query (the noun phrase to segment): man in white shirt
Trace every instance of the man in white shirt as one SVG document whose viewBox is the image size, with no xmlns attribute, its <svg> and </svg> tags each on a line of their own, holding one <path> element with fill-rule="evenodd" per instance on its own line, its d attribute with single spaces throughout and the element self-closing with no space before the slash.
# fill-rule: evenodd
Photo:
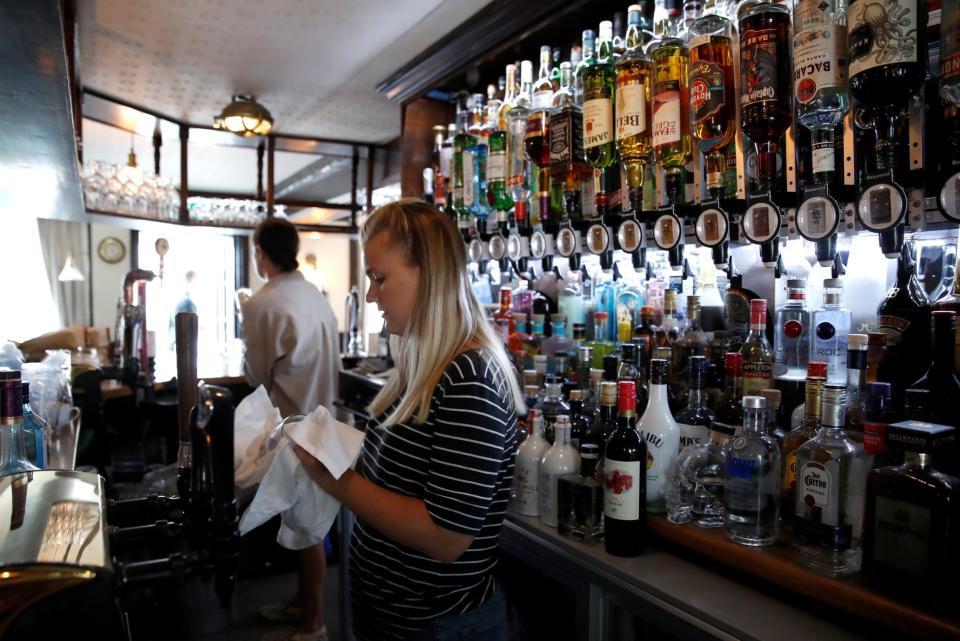
<svg viewBox="0 0 960 641">
<path fill-rule="evenodd" d="M 299 236 L 294 226 L 284 218 L 268 217 L 257 226 L 253 236 L 256 268 L 259 276 L 268 282 L 242 305 L 245 350 L 244 375 L 251 386 L 264 385 L 270 397 L 284 417 L 294 414 L 307 414 L 321 404 L 333 414 L 340 366 L 339 336 L 336 319 L 326 297 L 298 271 Z M 291 638 L 297 641 L 327 641 L 323 612 L 323 593 L 326 561 L 322 543 L 299 551 L 299 578 L 297 594 L 288 606 L 265 606 L 262 614 L 274 620 L 298 620 L 297 630 Z"/>
</svg>

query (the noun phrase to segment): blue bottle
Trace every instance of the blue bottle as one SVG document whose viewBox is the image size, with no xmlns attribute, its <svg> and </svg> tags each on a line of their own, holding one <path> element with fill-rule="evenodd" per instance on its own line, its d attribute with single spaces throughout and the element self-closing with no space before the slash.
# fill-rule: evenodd
<svg viewBox="0 0 960 641">
<path fill-rule="evenodd" d="M 0 372 L 0 476 L 38 470 L 26 456 L 24 444 L 23 415 L 23 404 L 21 396 L 21 386 L 20 373 L 13 371 Z"/>
<path fill-rule="evenodd" d="M 29 382 L 22 381 L 23 420 L 24 440 L 24 445 L 27 457 L 38 469 L 46 469 L 47 452 L 45 436 L 47 423 L 41 417 L 34 413 L 30 405 Z"/>
</svg>

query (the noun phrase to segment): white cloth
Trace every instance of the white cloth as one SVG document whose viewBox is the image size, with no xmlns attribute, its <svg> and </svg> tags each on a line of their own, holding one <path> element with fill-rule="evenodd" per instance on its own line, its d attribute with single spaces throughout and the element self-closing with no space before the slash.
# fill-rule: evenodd
<svg viewBox="0 0 960 641">
<path fill-rule="evenodd" d="M 326 297 L 297 270 L 275 275 L 243 305 L 244 361 L 244 374 L 251 386 L 264 385 L 270 397 L 285 417 L 294 414 L 306 414 L 321 404 L 333 413 L 333 403 L 337 396 L 338 375 L 340 366 L 339 336 L 336 318 Z"/>
<path fill-rule="evenodd" d="M 280 411 L 273 406 L 265 388 L 261 385 L 252 393 L 243 399 L 236 408 L 234 416 L 234 472 L 235 484 L 241 488 L 248 488 L 260 482 L 269 468 L 276 450 L 272 448 L 261 453 L 261 448 L 268 437 L 281 421 Z"/>
<path fill-rule="evenodd" d="M 357 461 L 364 435 L 358 430 L 333 419 L 324 407 L 320 405 L 302 421 L 286 424 L 284 434 L 269 457 L 258 455 L 256 468 L 268 466 L 253 501 L 240 520 L 240 533 L 244 534 L 267 521 L 277 514 L 281 514 L 281 526 L 277 536 L 278 543 L 289 549 L 298 550 L 320 543 L 332 526 L 341 504 L 320 488 L 308 475 L 293 450 L 292 443 L 297 443 L 324 464 L 334 478 L 338 478 Z M 265 434 L 260 440 L 262 444 L 269 434 Z M 260 445 L 253 450 L 260 454 Z M 251 443 L 246 451 L 254 449 Z"/>
</svg>

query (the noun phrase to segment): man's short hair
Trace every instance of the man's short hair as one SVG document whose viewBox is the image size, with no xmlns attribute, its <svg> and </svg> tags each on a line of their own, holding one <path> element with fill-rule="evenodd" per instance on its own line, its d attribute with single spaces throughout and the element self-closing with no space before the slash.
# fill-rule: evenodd
<svg viewBox="0 0 960 641">
<path fill-rule="evenodd" d="M 299 248 L 299 235 L 294 225 L 284 218 L 274 217 L 268 217 L 257 225 L 253 237 L 254 244 L 259 247 L 276 267 L 285 272 L 296 270 L 298 266 L 297 255 Z"/>
</svg>

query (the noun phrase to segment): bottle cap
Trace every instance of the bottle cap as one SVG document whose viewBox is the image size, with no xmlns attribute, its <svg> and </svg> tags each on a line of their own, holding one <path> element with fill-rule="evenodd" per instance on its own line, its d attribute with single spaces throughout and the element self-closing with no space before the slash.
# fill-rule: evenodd
<svg viewBox="0 0 960 641">
<path fill-rule="evenodd" d="M 533 358 L 536 370 L 539 372 L 541 366 L 545 367 L 547 362 L 547 355 L 543 354 L 536 354 Z"/>
<path fill-rule="evenodd" d="M 802 279 L 788 279 L 787 284 L 788 289 L 806 289 L 806 280 Z"/>
<path fill-rule="evenodd" d="M 583 401 L 583 391 L 580 389 L 571 389 L 568 393 L 568 397 L 570 401 Z"/>
<path fill-rule="evenodd" d="M 807 374 L 807 378 L 817 377 L 818 378 L 827 378 L 827 363 L 818 361 L 811 361 L 808 363 Z"/>
<path fill-rule="evenodd" d="M 779 408 L 781 404 L 782 394 L 780 390 L 772 388 L 761 389 L 761 394 L 767 401 L 767 406 L 772 408 L 775 410 Z"/>
<path fill-rule="evenodd" d="M 569 355 L 567 351 L 563 350 L 559 350 L 555 352 L 554 357 L 556 358 L 560 358 L 567 359 Z"/>
<path fill-rule="evenodd" d="M 586 336 L 585 328 L 583 324 L 575 323 L 574 322 L 572 332 L 572 338 L 575 340 L 585 340 Z"/>
<path fill-rule="evenodd" d="M 620 352 L 620 361 L 634 364 L 636 361 L 637 344 L 626 342 L 621 345 Z"/>
<path fill-rule="evenodd" d="M 762 396 L 753 396 L 749 395 L 743 397 L 742 404 L 745 409 L 764 409 L 767 405 L 767 399 Z"/>
<path fill-rule="evenodd" d="M 623 380 L 618 382 L 618 412 L 622 414 L 626 412 L 635 412 L 636 408 L 636 387 L 634 381 Z"/>
<path fill-rule="evenodd" d="M 846 386 L 838 384 L 826 383 L 823 389 L 823 402 L 821 416 L 821 424 L 826 427 L 844 427 L 845 423 L 846 403 Z"/>
<path fill-rule="evenodd" d="M 739 376 L 742 369 L 743 356 L 738 352 L 727 352 L 724 357 L 724 366 L 727 373 Z"/>
<path fill-rule="evenodd" d="M 886 333 L 882 332 L 868 332 L 868 346 L 885 346 L 887 341 Z"/>
<path fill-rule="evenodd" d="M 669 368 L 668 360 L 657 358 L 651 360 L 650 371 L 650 384 L 663 385 L 667 383 L 667 379 Z"/>
<path fill-rule="evenodd" d="M 523 369 L 523 379 L 525 384 L 534 385 L 538 382 L 538 373 L 536 369 Z"/>
<path fill-rule="evenodd" d="M 580 363 L 588 363 L 592 361 L 593 349 L 589 346 L 579 346 L 577 350 L 577 356 Z"/>
<path fill-rule="evenodd" d="M 612 40 L 613 32 L 613 26 L 612 21 L 601 21 L 599 27 L 599 41 L 608 41 Z"/>
<path fill-rule="evenodd" d="M 581 443 L 580 450 L 581 467 L 580 472 L 582 477 L 589 478 L 594 476 L 599 459 L 599 445 L 595 443 L 588 443 Z"/>
<path fill-rule="evenodd" d="M 644 6 L 637 4 L 633 4 L 628 7 L 628 13 L 644 13 Z"/>
<path fill-rule="evenodd" d="M 603 369 L 597 368 L 590 368 L 590 378 L 592 382 L 599 382 L 603 377 L 604 372 Z"/>
<path fill-rule="evenodd" d="M 702 356 L 691 356 L 688 361 L 689 377 L 690 387 L 697 388 L 702 388 L 709 367 L 709 363 L 706 357 Z"/>
<path fill-rule="evenodd" d="M 21 376 L 21 372 L 15 370 L 7 369 L 0 369 L 0 382 L 4 381 L 13 380 L 20 380 Z"/>
<path fill-rule="evenodd" d="M 888 425 L 886 431 L 886 445 L 890 448 L 915 453 L 929 453 L 944 445 L 953 443 L 955 439 L 955 429 L 949 426 L 914 420 L 909 420 Z"/>
<path fill-rule="evenodd" d="M 539 389 L 537 385 L 524 385 L 523 392 L 525 397 L 535 397 L 539 394 Z"/>
<path fill-rule="evenodd" d="M 843 289 L 843 283 L 842 279 L 835 278 L 824 279 L 823 284 L 824 288 L 839 289 Z"/>
<path fill-rule="evenodd" d="M 766 309 L 767 303 L 765 299 L 752 299 L 750 302 L 750 321 L 752 329 L 764 329 L 766 326 Z"/>
<path fill-rule="evenodd" d="M 608 380 L 616 380 L 617 377 L 618 363 L 617 357 L 613 355 L 606 355 L 603 359 L 604 378 Z"/>
<path fill-rule="evenodd" d="M 598 459 L 599 457 L 599 445 L 595 443 L 587 442 L 581 444 L 580 451 L 581 459 L 587 458 Z"/>
<path fill-rule="evenodd" d="M 610 381 L 605 381 L 600 383 L 600 404 L 610 406 L 617 404 L 617 383 Z"/>
<path fill-rule="evenodd" d="M 641 309 L 641 318 L 648 319 L 652 318 L 655 314 L 655 309 L 650 306 L 642 306 Z"/>
<path fill-rule="evenodd" d="M 668 346 L 659 346 L 655 348 L 654 353 L 655 358 L 666 360 L 669 362 L 672 358 L 672 348 Z"/>
<path fill-rule="evenodd" d="M 599 311 L 594 313 L 594 318 L 598 320 L 606 320 L 608 317 L 608 312 Z"/>
<path fill-rule="evenodd" d="M 25 404 L 29 403 L 29 386 L 31 384 L 27 381 L 22 381 L 21 386 L 21 392 L 23 403 Z"/>
<path fill-rule="evenodd" d="M 545 319 L 545 315 L 543 314 L 532 314 L 531 317 L 531 322 L 535 323 L 543 324 Z"/>
<path fill-rule="evenodd" d="M 21 381 L 17 378 L 7 378 L 9 379 L 0 381 L 0 421 L 11 422 L 20 417 L 22 417 L 23 409 Z"/>
<path fill-rule="evenodd" d="M 847 340 L 848 346 L 848 350 L 853 351 L 867 351 L 869 339 L 866 334 L 857 334 L 848 334 Z"/>
<path fill-rule="evenodd" d="M 904 414 L 907 419 L 921 420 L 921 421 L 929 419 L 931 393 L 930 390 L 915 388 L 905 390 L 904 399 Z"/>
<path fill-rule="evenodd" d="M 532 62 L 528 60 L 521 61 L 521 84 L 528 84 L 533 82 L 533 66 Z"/>
</svg>

